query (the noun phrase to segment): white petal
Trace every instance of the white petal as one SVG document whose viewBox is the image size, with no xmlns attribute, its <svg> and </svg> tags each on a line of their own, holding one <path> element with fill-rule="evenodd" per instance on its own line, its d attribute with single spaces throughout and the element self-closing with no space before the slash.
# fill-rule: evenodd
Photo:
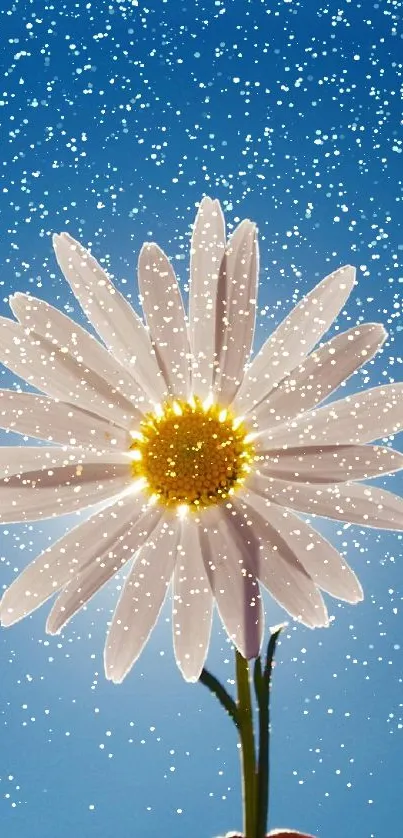
<svg viewBox="0 0 403 838">
<path fill-rule="evenodd" d="M 260 581 L 278 603 L 284 607 L 292 616 L 311 628 L 328 625 L 327 611 L 320 593 L 298 557 L 289 545 L 270 524 L 265 513 L 260 504 L 261 499 L 251 492 L 235 500 L 234 505 L 236 516 L 244 524 L 240 529 L 246 542 L 250 545 L 250 549 L 255 561 L 255 572 Z"/>
<path fill-rule="evenodd" d="M 121 683 L 140 655 L 157 620 L 168 590 L 177 557 L 177 548 L 180 531 L 179 518 L 167 520 L 163 519 L 141 550 L 125 585 L 116 609 L 105 647 L 105 667 L 106 677 L 116 683 Z"/>
<path fill-rule="evenodd" d="M 315 584 L 320 588 L 333 596 L 351 603 L 355 603 L 362 600 L 363 596 L 362 588 L 355 574 L 338 552 L 323 536 L 292 512 L 284 509 L 255 495 L 252 498 L 248 497 L 248 501 L 269 524 L 294 553 L 296 559 L 300 562 Z"/>
<path fill-rule="evenodd" d="M 346 445 L 300 447 L 262 450 L 258 448 L 259 459 L 258 466 L 258 471 L 267 477 L 273 476 L 294 482 L 325 483 L 345 482 L 366 479 L 394 472 L 403 468 L 403 454 L 390 448 L 378 446 L 362 445 Z"/>
<path fill-rule="evenodd" d="M 75 445 L 101 450 L 105 449 L 128 450 L 132 440 L 127 431 L 97 417 L 93 414 L 63 402 L 57 402 L 45 396 L 7 390 L 0 390 L 0 427 L 24 435 L 62 444 Z"/>
<path fill-rule="evenodd" d="M 155 243 L 148 243 L 143 245 L 139 255 L 138 274 L 142 305 L 159 365 L 171 394 L 187 399 L 190 391 L 190 352 L 184 308 L 181 294 L 174 271 L 164 252 Z"/>
<path fill-rule="evenodd" d="M 92 255 L 67 233 L 52 237 L 58 263 L 88 319 L 116 358 L 148 394 L 153 402 L 162 400 L 165 392 L 165 386 L 157 364 L 148 333 L 143 323 L 132 307 L 111 281 Z"/>
<path fill-rule="evenodd" d="M 182 522 L 180 543 L 173 581 L 173 635 L 176 660 L 185 680 L 193 682 L 197 681 L 203 668 L 208 650 L 212 619 L 213 597 L 203 561 L 200 545 L 197 524 L 190 517 Z"/>
<path fill-rule="evenodd" d="M 132 515 L 130 521 L 126 521 L 124 525 L 116 535 L 112 544 L 112 538 L 108 538 L 108 545 L 100 545 L 100 549 L 92 558 L 91 562 L 73 579 L 67 585 L 57 599 L 47 620 L 46 631 L 51 634 L 58 634 L 72 616 L 86 604 L 98 590 L 106 584 L 133 556 L 143 544 L 153 531 L 161 516 L 161 511 L 156 508 L 150 508 L 142 514 L 140 505 Z"/>
<path fill-rule="evenodd" d="M 22 486 L 22 480 L 27 485 L 36 483 L 40 486 L 58 485 L 58 479 L 61 485 L 71 481 L 71 473 L 73 472 L 74 480 L 85 481 L 85 471 L 93 465 L 105 465 L 105 474 L 113 473 L 125 475 L 129 478 L 131 474 L 130 459 L 126 453 L 111 451 L 100 453 L 77 448 L 35 445 L 37 446 L 0 446 L 0 484 L 6 485 L 6 478 L 17 475 L 21 478 L 17 484 Z"/>
<path fill-rule="evenodd" d="M 268 339 L 247 370 L 235 401 L 235 408 L 238 412 L 243 413 L 262 401 L 283 378 L 302 362 L 333 323 L 346 301 L 353 287 L 355 278 L 355 268 L 346 266 L 329 275 L 306 296 L 302 299 Z"/>
<path fill-rule="evenodd" d="M 225 221 L 219 202 L 206 197 L 200 203 L 194 226 L 191 245 L 189 307 L 189 322 L 191 346 L 196 367 L 193 373 L 193 392 L 203 399 L 207 397 L 212 388 L 214 364 L 216 359 L 215 351 L 216 309 L 217 287 L 220 267 L 225 247 Z"/>
<path fill-rule="evenodd" d="M 313 408 L 325 399 L 354 372 L 370 360 L 379 351 L 388 334 L 380 323 L 368 323 L 339 334 L 310 354 L 304 362 L 290 373 L 281 383 L 268 394 L 267 398 L 250 411 L 254 421 L 261 430 L 292 419 L 297 415 Z"/>
<path fill-rule="evenodd" d="M 0 316 L 0 344 L 1 362 L 14 373 L 23 378 L 31 385 L 41 390 L 56 399 L 75 404 L 80 407 L 117 424 L 124 428 L 131 429 L 141 416 L 133 405 L 122 404 L 111 386 L 83 364 L 78 363 L 71 355 L 35 333 L 28 333 L 21 325 Z"/>
<path fill-rule="evenodd" d="M 200 542 L 204 563 L 220 616 L 228 635 L 242 655 L 248 659 L 258 657 L 263 631 L 263 616 L 259 586 L 250 566 L 249 555 L 241 550 L 237 542 L 237 521 L 229 520 L 223 511 L 217 508 L 204 512 L 199 531 Z"/>
<path fill-rule="evenodd" d="M 364 484 L 356 483 L 317 486 L 294 483 L 255 474 L 248 479 L 248 485 L 252 491 L 279 505 L 306 513 L 380 529 L 403 530 L 403 499 L 385 490 Z"/>
<path fill-rule="evenodd" d="M 214 378 L 214 391 L 218 401 L 228 405 L 233 399 L 242 381 L 245 365 L 249 358 L 253 343 L 259 264 L 259 257 L 256 225 L 245 219 L 236 229 L 228 241 L 220 270 L 217 292 L 217 304 L 215 318 L 217 367 Z"/>
<path fill-rule="evenodd" d="M 152 409 L 153 405 L 140 386 L 126 370 L 114 358 L 112 354 L 91 335 L 77 324 L 70 318 L 46 302 L 28 294 L 16 293 L 10 299 L 10 306 L 14 314 L 22 325 L 45 338 L 53 344 L 71 355 L 79 363 L 87 367 L 98 376 L 106 381 L 114 393 L 116 390 L 116 403 L 129 412 L 133 409 L 133 405 L 143 413 Z"/>
<path fill-rule="evenodd" d="M 99 503 L 122 493 L 131 483 L 130 471 L 124 466 L 114 466 L 99 463 L 85 466 L 81 474 L 77 474 L 77 466 L 53 469 L 53 474 L 39 471 L 31 472 L 22 476 L 16 475 L 0 481 L 0 524 L 39 520 L 67 514 Z"/>
<path fill-rule="evenodd" d="M 357 393 L 313 411 L 299 416 L 292 423 L 265 431 L 259 437 L 260 447 L 327 445 L 354 445 L 368 442 L 398 433 L 403 427 L 403 383 L 384 385 Z"/>
<path fill-rule="evenodd" d="M 31 613 L 78 575 L 100 555 L 107 553 L 118 537 L 127 530 L 133 517 L 144 508 L 144 500 L 143 496 L 129 495 L 118 501 L 114 499 L 105 507 L 71 530 L 39 555 L 16 579 L 4 594 L 0 604 L 0 617 L 2 625 L 9 626 Z"/>
</svg>

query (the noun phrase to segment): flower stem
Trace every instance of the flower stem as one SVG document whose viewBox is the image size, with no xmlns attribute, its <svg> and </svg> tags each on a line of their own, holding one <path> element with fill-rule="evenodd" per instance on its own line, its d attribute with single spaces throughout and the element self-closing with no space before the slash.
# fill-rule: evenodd
<svg viewBox="0 0 403 838">
<path fill-rule="evenodd" d="M 256 820 L 256 775 L 255 750 L 251 696 L 248 661 L 236 650 L 236 676 L 238 697 L 237 705 L 239 724 L 239 732 L 241 744 L 242 775 L 243 789 L 243 802 L 244 830 L 245 838 L 255 838 Z"/>
<path fill-rule="evenodd" d="M 270 761 L 270 703 L 271 681 L 274 655 L 278 638 L 283 627 L 281 625 L 270 637 L 264 671 L 262 673 L 261 661 L 260 657 L 256 659 L 254 670 L 254 684 L 259 713 L 259 746 L 256 799 L 257 803 L 255 838 L 265 838 L 268 825 L 269 803 Z"/>
<path fill-rule="evenodd" d="M 249 663 L 237 650 L 235 654 L 237 693 L 236 702 L 222 684 L 206 668 L 201 671 L 200 680 L 217 698 L 231 718 L 237 728 L 241 744 L 241 761 L 243 804 L 243 820 L 244 838 L 265 838 L 268 826 L 269 794 L 269 755 L 270 733 L 270 698 L 273 661 L 278 638 L 284 626 L 276 628 L 270 636 L 264 668 L 260 656 L 256 659 L 254 669 L 254 684 L 259 716 L 259 739 L 258 760 L 256 761 Z"/>
<path fill-rule="evenodd" d="M 258 759 L 257 792 L 256 838 L 264 838 L 266 832 L 268 812 L 269 790 L 268 786 L 269 782 L 269 714 L 268 697 L 265 686 L 260 657 L 255 660 L 254 673 L 254 683 L 259 715 L 259 746 Z"/>
</svg>

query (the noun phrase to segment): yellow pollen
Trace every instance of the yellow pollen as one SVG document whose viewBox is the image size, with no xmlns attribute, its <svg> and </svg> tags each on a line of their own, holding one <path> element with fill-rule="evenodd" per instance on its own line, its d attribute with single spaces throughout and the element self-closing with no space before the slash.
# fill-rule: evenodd
<svg viewBox="0 0 403 838">
<path fill-rule="evenodd" d="M 181 515 L 223 502 L 242 486 L 255 458 L 255 449 L 243 421 L 234 417 L 228 409 L 209 401 L 202 403 L 196 396 L 187 402 L 181 400 L 169 401 L 162 405 L 153 413 L 147 414 L 141 423 L 139 432 L 132 434 L 133 441 L 130 447 L 132 474 L 135 479 L 143 478 L 148 495 L 164 506 L 177 509 Z"/>
</svg>

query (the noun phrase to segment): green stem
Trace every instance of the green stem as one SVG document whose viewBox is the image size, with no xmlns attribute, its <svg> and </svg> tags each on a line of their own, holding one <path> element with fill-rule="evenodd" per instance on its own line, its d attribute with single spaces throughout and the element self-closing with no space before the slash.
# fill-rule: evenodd
<svg viewBox="0 0 403 838">
<path fill-rule="evenodd" d="M 241 754 L 242 766 L 244 830 L 245 838 L 255 838 L 256 808 L 256 776 L 255 753 L 252 707 L 248 662 L 236 649 L 236 674 L 238 697 L 237 706 L 239 722 L 239 732 L 241 743 Z"/>
<path fill-rule="evenodd" d="M 261 664 L 260 657 L 255 660 L 254 675 L 254 682 L 259 714 L 259 744 L 258 761 L 257 784 L 257 804 L 256 827 L 256 838 L 264 838 L 266 834 L 268 810 L 269 778 L 269 712 L 267 684 L 265 684 Z"/>
<path fill-rule="evenodd" d="M 270 761 L 270 697 L 273 662 L 276 646 L 282 627 L 272 634 L 269 641 L 265 667 L 262 673 L 260 657 L 255 661 L 254 676 L 254 682 L 259 714 L 259 752 L 258 759 L 257 792 L 256 838 L 265 838 L 268 825 L 269 803 Z"/>
</svg>

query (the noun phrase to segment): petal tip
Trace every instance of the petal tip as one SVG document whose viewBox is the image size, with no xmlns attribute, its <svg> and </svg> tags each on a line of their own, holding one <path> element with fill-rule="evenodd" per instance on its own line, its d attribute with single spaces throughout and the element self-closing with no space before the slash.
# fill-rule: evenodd
<svg viewBox="0 0 403 838">
<path fill-rule="evenodd" d="M 0 602 L 0 625 L 4 628 L 10 627 L 19 621 L 24 615 L 15 614 L 15 609 Z"/>
<path fill-rule="evenodd" d="M 17 301 L 30 296 L 27 292 L 23 292 L 17 291 L 9 295 L 9 304 L 11 305 L 12 302 Z"/>
<path fill-rule="evenodd" d="M 77 241 L 66 231 L 63 231 L 59 233 L 54 233 L 52 237 L 52 241 L 55 252 L 57 253 L 60 248 L 64 245 L 69 245 L 71 249 L 81 249 L 82 245 Z"/>
<path fill-rule="evenodd" d="M 357 590 L 354 601 L 354 604 L 357 604 L 363 601 L 364 599 L 364 592 L 361 586 L 361 584 Z"/>
<path fill-rule="evenodd" d="M 211 198 L 211 196 L 207 195 L 203 196 L 198 205 L 198 212 L 202 211 L 206 205 L 207 206 L 211 207 L 218 201 L 215 199 Z"/>
<path fill-rule="evenodd" d="M 11 626 L 12 625 L 12 621 L 8 619 L 6 614 L 0 614 L 0 626 L 3 628 L 7 628 Z"/>
<path fill-rule="evenodd" d="M 326 276 L 323 282 L 325 285 L 329 282 L 333 284 L 336 280 L 342 283 L 341 287 L 343 290 L 346 284 L 350 293 L 354 286 L 356 279 L 356 268 L 353 266 L 348 264 L 340 267 L 336 269 Z"/>
<path fill-rule="evenodd" d="M 341 274 L 345 274 L 347 279 L 352 286 L 354 285 L 356 277 L 356 267 L 352 265 L 348 264 L 341 267 L 337 272 L 337 273 Z"/>
<path fill-rule="evenodd" d="M 327 610 L 323 605 L 323 608 L 318 608 L 317 611 L 318 613 L 313 614 L 308 621 L 302 614 L 299 620 L 300 622 L 306 626 L 311 629 L 324 628 L 328 628 L 330 625 L 330 619 Z"/>
<path fill-rule="evenodd" d="M 121 684 L 123 681 L 127 673 L 126 672 L 120 673 L 114 670 L 114 665 L 104 659 L 104 667 L 105 675 L 106 679 L 116 685 Z"/>
<path fill-rule="evenodd" d="M 138 257 L 138 268 L 139 272 L 143 268 L 149 269 L 150 267 L 155 269 L 155 262 L 161 258 L 165 258 L 165 254 L 156 242 L 150 241 L 146 241 L 141 246 Z M 139 275 L 139 280 L 142 278 Z"/>
<path fill-rule="evenodd" d="M 192 665 L 192 661 L 187 659 L 180 659 L 175 655 L 177 665 L 184 680 L 188 683 L 196 683 L 199 681 L 200 677 L 204 664 L 199 662 L 197 666 Z"/>
<path fill-rule="evenodd" d="M 379 323 L 380 324 L 377 324 L 380 335 L 380 337 L 382 341 L 382 343 L 386 341 L 386 340 L 389 336 L 389 333 L 383 324 Z"/>
<path fill-rule="evenodd" d="M 184 680 L 188 683 L 193 684 L 198 682 L 199 679 L 201 674 L 201 669 L 199 674 L 197 676 L 193 673 L 187 673 L 181 668 L 180 667 Z"/>
<path fill-rule="evenodd" d="M 61 233 L 54 233 L 52 236 L 52 243 L 55 250 L 62 244 L 64 240 L 68 239 L 68 234 L 64 232 L 59 232 Z"/>
<path fill-rule="evenodd" d="M 45 629 L 46 634 L 53 636 L 60 635 L 62 629 L 62 625 L 58 625 L 57 620 L 53 617 L 51 612 L 46 622 Z"/>
</svg>

